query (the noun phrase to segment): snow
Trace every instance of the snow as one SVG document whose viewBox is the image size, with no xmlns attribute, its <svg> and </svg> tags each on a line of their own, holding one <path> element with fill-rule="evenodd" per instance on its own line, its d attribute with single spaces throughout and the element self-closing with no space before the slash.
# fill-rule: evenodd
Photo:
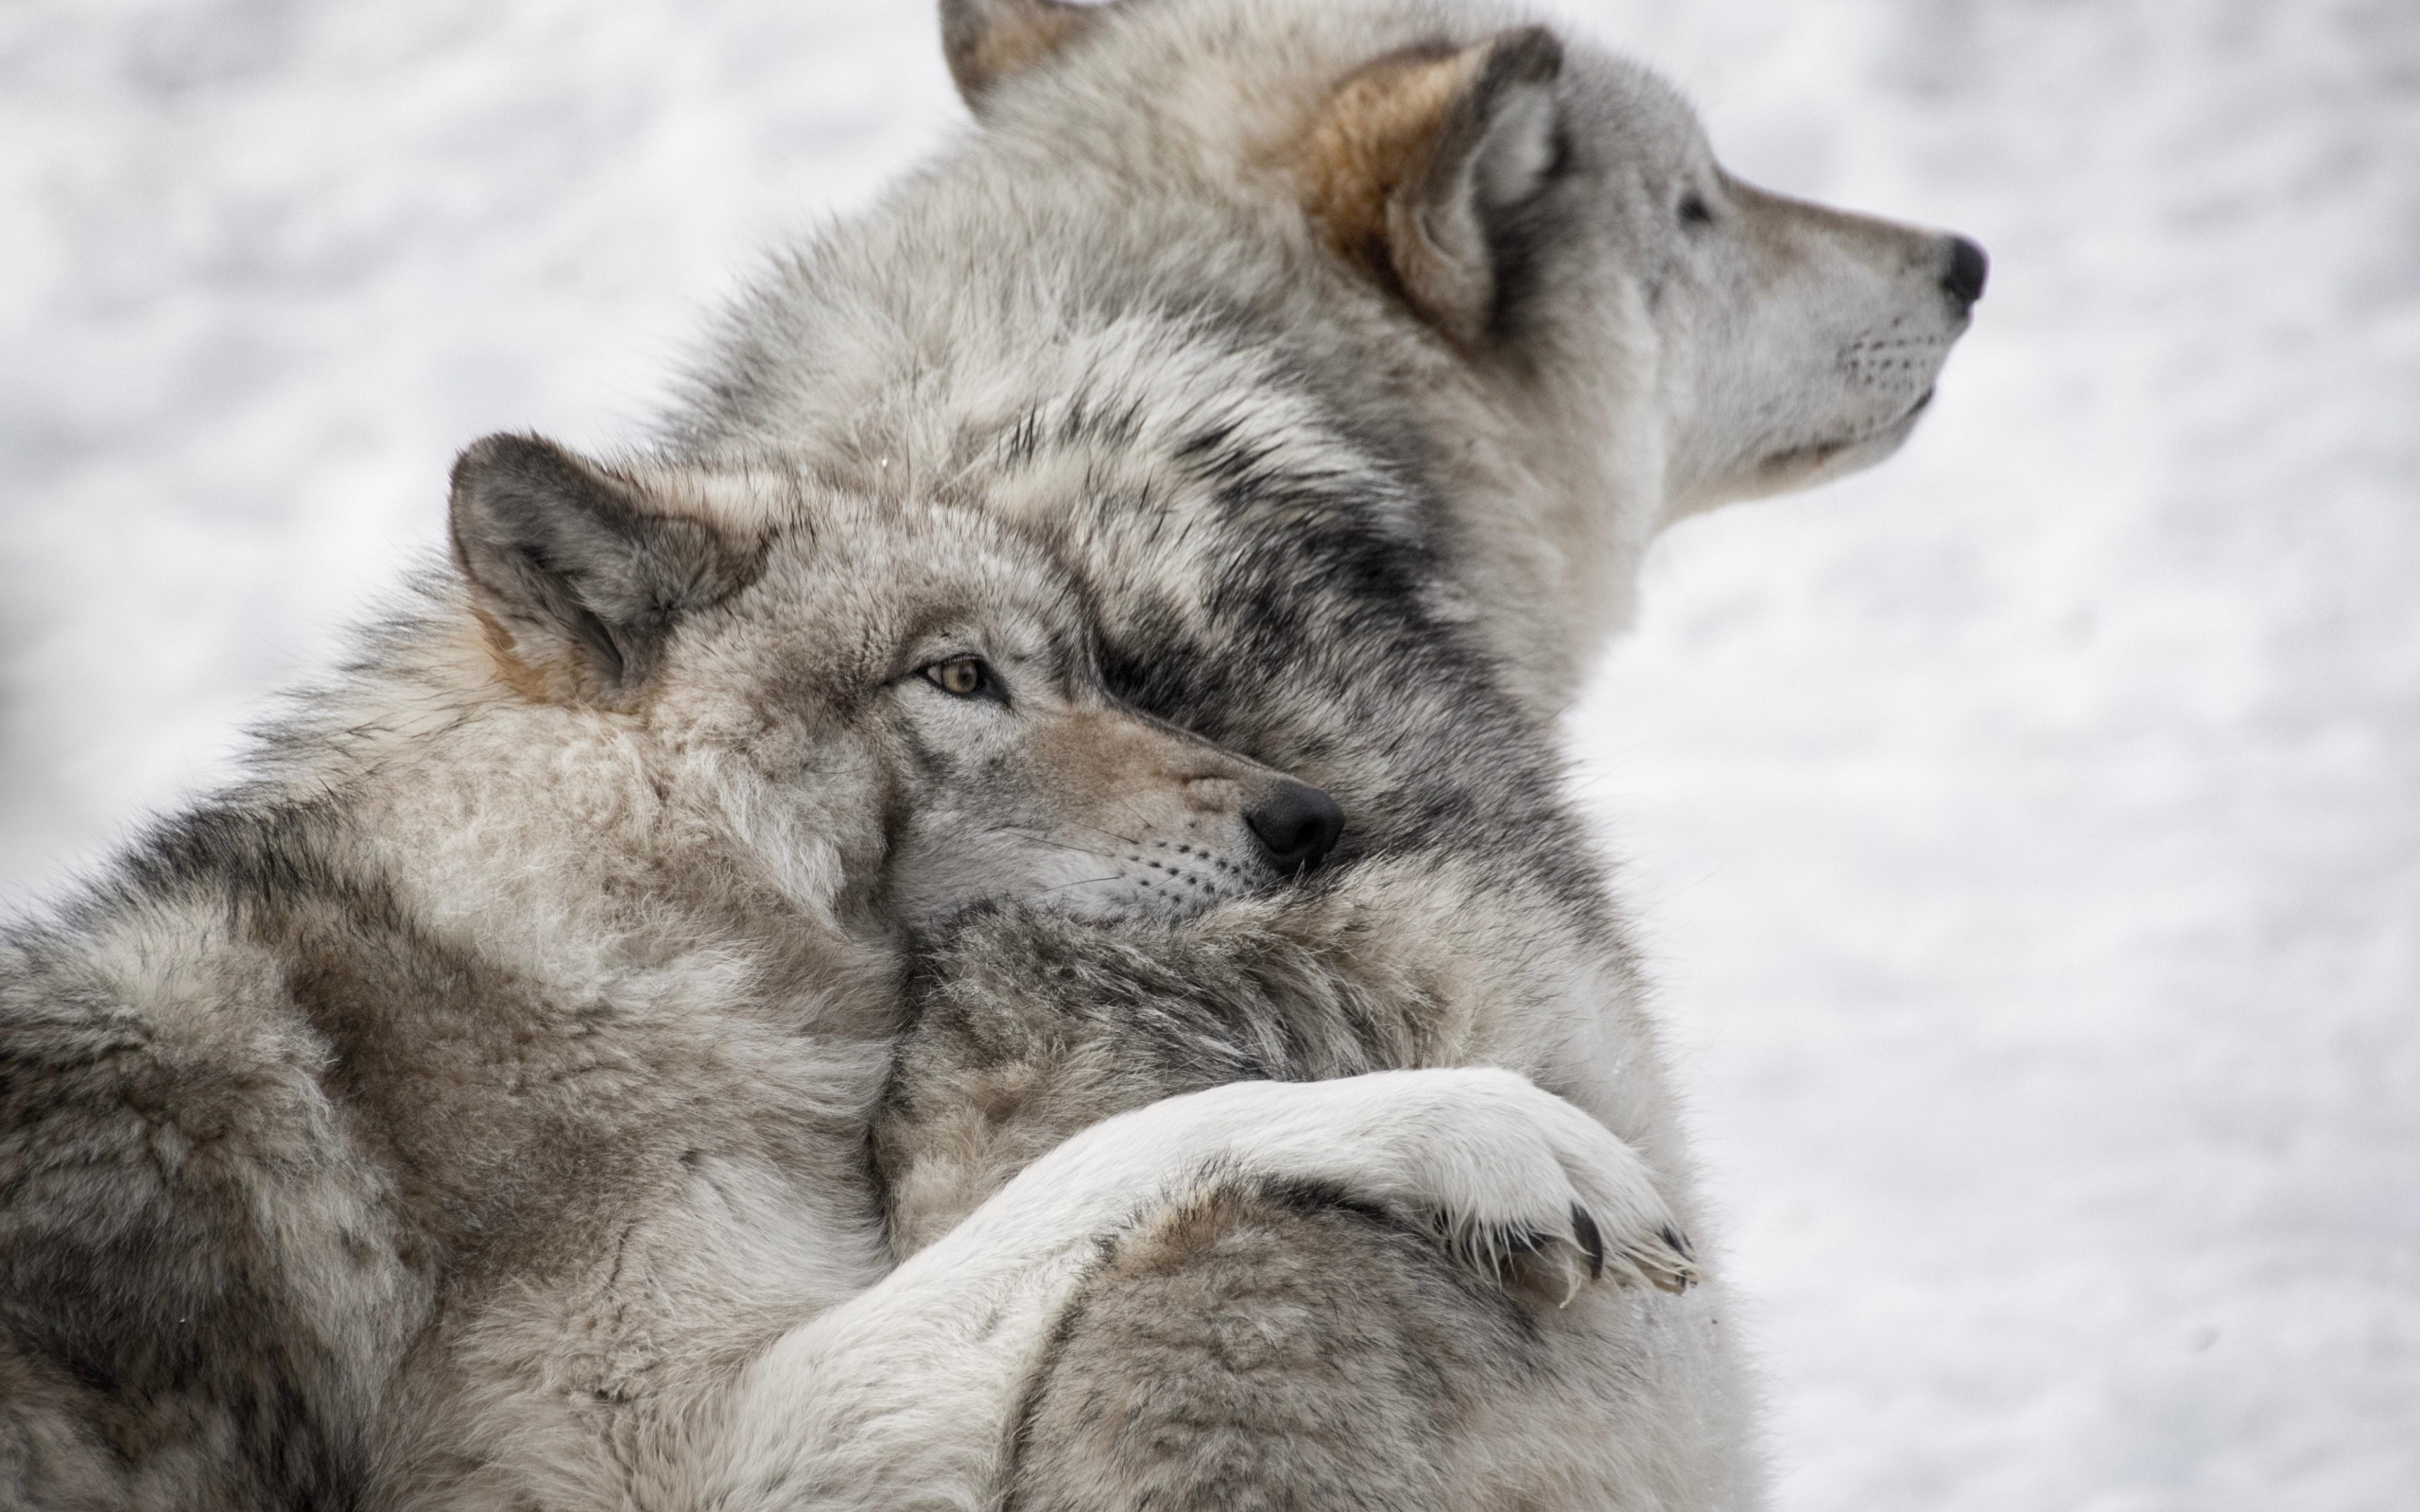
<svg viewBox="0 0 2420 1512">
<path fill-rule="evenodd" d="M 1994 251 L 1994 284 L 1926 428 L 1886 469 L 1820 493 L 1685 524 L 1651 559 L 1643 620 L 1570 723 L 1587 796 L 1626 871 L 1769 1381 L 1779 1506 L 1790 1509 L 2387 1509 L 2420 1498 L 2420 9 L 2404 0 L 1567 0 L 1573 26 L 1654 60 L 1698 96 L 1732 165 L 1776 187 L 1967 231 Z M 816 0 L 17 0 L 0 26 L 0 885 L 24 900 L 91 861 L 144 814 L 212 782 L 268 692 L 327 663 L 337 631 L 437 541 L 443 469 L 463 440 L 506 426 L 603 444 L 645 417 L 704 316 L 784 233 L 862 200 L 958 121 L 924 4 Z"/>
</svg>

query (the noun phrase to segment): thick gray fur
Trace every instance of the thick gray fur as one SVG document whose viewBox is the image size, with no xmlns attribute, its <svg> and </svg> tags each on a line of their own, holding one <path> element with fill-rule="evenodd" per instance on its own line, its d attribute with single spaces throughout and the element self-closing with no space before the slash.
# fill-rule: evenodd
<svg viewBox="0 0 2420 1512">
<path fill-rule="evenodd" d="M 1138 0 L 1075 11 L 1031 0 L 951 0 L 950 56 L 978 123 L 877 207 L 785 259 L 735 312 L 647 455 L 599 463 L 522 438 L 475 446 L 454 481 L 455 562 L 263 747 L 248 784 L 157 827 L 94 885 L 0 939 L 0 1506 L 180 1507 L 1747 1506 L 1760 1480 L 1728 1306 L 1624 927 L 1564 784 L 1554 720 L 1628 610 L 1638 556 L 1672 518 L 1877 461 L 1912 426 L 1973 298 L 1948 238 L 1770 197 L 1720 173 L 1681 101 L 1651 76 L 1513 14 L 1410 0 Z M 1333 792 L 1351 824 L 1329 867 L 1291 886 L 1258 867 L 1244 816 L 1285 771 Z M 1006 693 L 959 697 L 925 671 L 974 658 Z"/>
</svg>

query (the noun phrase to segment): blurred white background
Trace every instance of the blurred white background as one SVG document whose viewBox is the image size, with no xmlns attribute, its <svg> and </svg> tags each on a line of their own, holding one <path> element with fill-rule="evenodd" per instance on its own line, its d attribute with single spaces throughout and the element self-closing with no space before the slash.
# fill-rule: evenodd
<svg viewBox="0 0 2420 1512">
<path fill-rule="evenodd" d="M 1994 283 L 1926 429 L 1877 474 L 1682 527 L 1652 560 L 1643 620 L 1571 723 L 1587 797 L 1626 869 L 1769 1379 L 1779 1505 L 1794 1512 L 2244 1508 L 2362 1512 L 2418 1504 L 2420 1479 L 2420 5 L 2385 0 L 1568 0 L 1571 28 L 1655 60 L 1699 98 L 1733 167 L 1776 187 L 1966 231 L 1994 252 Z M 607 446 L 643 423 L 706 316 L 783 236 L 859 203 L 959 123 L 922 0 L 11 0 L 0 17 L 0 882 L 12 909 L 102 853 L 145 813 L 215 782 L 268 693 L 328 663 L 341 630 L 438 540 L 445 466 L 462 442 L 507 426 Z"/>
</svg>

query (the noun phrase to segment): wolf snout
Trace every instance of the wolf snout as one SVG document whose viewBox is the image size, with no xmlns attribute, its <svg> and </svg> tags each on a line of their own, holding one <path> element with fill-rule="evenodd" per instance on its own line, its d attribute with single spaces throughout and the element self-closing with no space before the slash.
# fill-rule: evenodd
<svg viewBox="0 0 2420 1512">
<path fill-rule="evenodd" d="M 1285 874 L 1305 871 L 1320 865 L 1332 850 L 1342 833 L 1346 817 L 1340 806 L 1324 791 L 1300 782 L 1284 782 L 1244 814 L 1245 822 L 1270 865 Z"/>
<path fill-rule="evenodd" d="M 1963 235 L 1949 236 L 1949 255 L 1947 266 L 1942 277 L 1942 287 L 1963 315 L 1984 293 L 1989 272 L 1989 257 L 1980 245 Z"/>
</svg>

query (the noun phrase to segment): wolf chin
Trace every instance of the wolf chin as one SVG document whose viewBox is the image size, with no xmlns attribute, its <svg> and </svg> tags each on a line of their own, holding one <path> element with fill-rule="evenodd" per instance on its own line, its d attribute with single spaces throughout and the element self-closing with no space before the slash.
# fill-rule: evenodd
<svg viewBox="0 0 2420 1512">
<path fill-rule="evenodd" d="M 268 739 L 249 784 L 156 830 L 101 880 L 0 945 L 0 1498 L 24 1506 L 1746 1506 L 1756 1465 L 1723 1290 L 1621 922 L 1563 787 L 1552 722 L 1629 607 L 1638 556 L 1671 519 L 1877 461 L 1913 426 L 1985 277 L 1971 242 L 1771 197 L 1722 173 L 1678 96 L 1647 74 L 1505 13 L 1405 2 L 947 0 L 942 42 L 977 126 L 873 212 L 785 259 L 733 316 L 683 406 L 642 456 L 595 463 L 527 437 L 481 442 L 456 470 L 452 561 L 330 691 Z"/>
</svg>

